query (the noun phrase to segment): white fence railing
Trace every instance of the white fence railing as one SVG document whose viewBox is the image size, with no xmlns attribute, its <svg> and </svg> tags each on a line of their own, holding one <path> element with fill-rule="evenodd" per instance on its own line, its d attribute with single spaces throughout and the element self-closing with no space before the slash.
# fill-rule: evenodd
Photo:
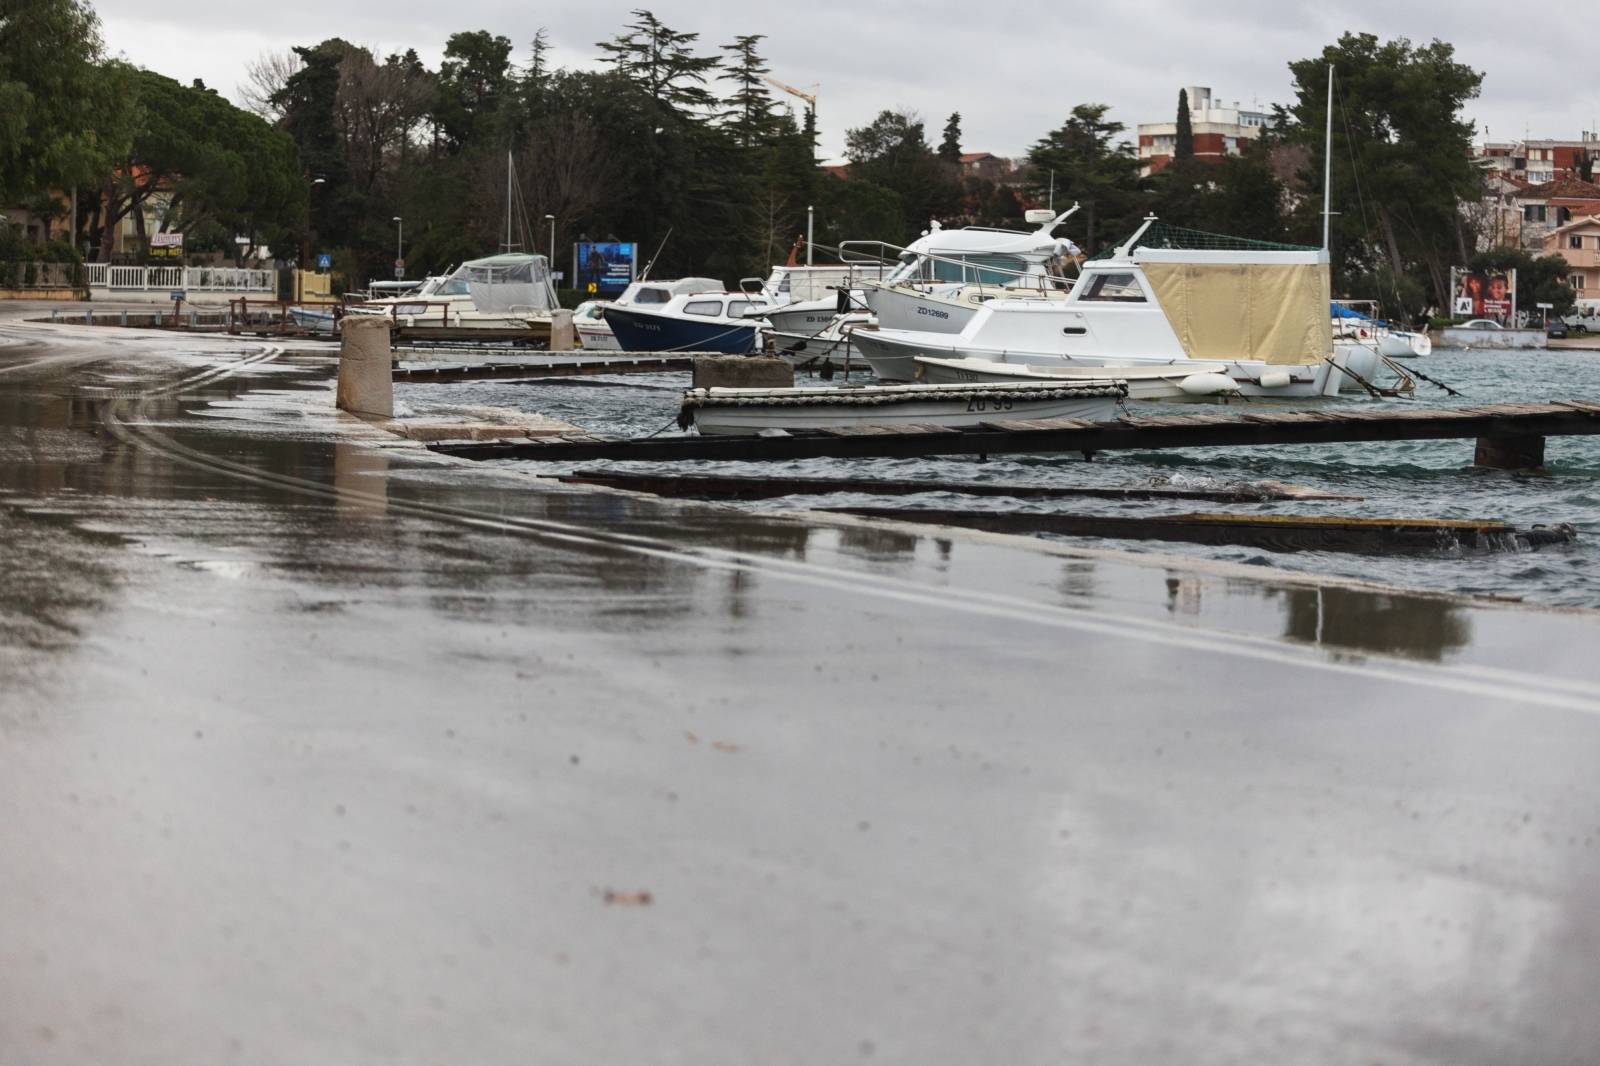
<svg viewBox="0 0 1600 1066">
<path fill-rule="evenodd" d="M 154 267 L 120 266 L 102 263 L 85 264 L 87 283 L 90 288 L 117 291 L 152 291 L 175 290 L 209 292 L 225 291 L 272 293 L 276 291 L 276 274 L 270 270 L 212 267 L 190 267 L 172 266 Z"/>
</svg>

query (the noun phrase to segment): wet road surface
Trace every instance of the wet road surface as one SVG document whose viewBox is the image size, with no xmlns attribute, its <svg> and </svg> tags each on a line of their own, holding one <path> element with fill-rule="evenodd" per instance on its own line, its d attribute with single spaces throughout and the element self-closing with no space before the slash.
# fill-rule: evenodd
<svg viewBox="0 0 1600 1066">
<path fill-rule="evenodd" d="M 1587 1063 L 1600 1043 L 1591 992 L 1600 976 L 1600 718 L 1597 617 L 1369 590 L 1246 568 L 1125 559 L 995 538 L 760 515 L 547 485 L 523 473 L 448 462 L 332 411 L 327 357 L 202 339 L 0 324 L 0 953 L 0 1058 L 9 1063 L 790 1062 Z"/>
</svg>

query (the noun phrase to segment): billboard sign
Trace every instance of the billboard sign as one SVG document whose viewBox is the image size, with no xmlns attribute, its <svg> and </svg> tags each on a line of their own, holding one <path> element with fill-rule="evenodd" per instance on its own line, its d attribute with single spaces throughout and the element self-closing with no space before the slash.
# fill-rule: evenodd
<svg viewBox="0 0 1600 1066">
<path fill-rule="evenodd" d="M 1491 318 L 1503 325 L 1515 323 L 1516 311 L 1517 273 L 1514 268 L 1506 271 L 1496 270 L 1477 272 L 1452 269 L 1452 311 L 1455 318 Z"/>
<path fill-rule="evenodd" d="M 596 295 L 619 295 L 635 278 L 637 246 L 635 242 L 595 242 L 583 241 L 575 244 L 574 259 L 575 287 L 581 291 Z"/>
<path fill-rule="evenodd" d="M 183 255 L 183 247 L 184 239 L 182 233 L 154 233 L 149 236 L 149 257 L 153 259 L 181 259 Z"/>
</svg>

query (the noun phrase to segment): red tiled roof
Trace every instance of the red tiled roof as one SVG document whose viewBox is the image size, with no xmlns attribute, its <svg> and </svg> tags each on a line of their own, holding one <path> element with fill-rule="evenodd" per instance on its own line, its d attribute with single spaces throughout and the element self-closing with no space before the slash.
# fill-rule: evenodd
<svg viewBox="0 0 1600 1066">
<path fill-rule="evenodd" d="M 986 152 L 975 152 L 973 153 L 962 153 L 959 160 L 963 163 L 969 163 L 976 162 L 993 157 L 992 153 Z"/>
<path fill-rule="evenodd" d="M 1527 187 L 1518 195 L 1534 199 L 1557 199 L 1600 200 L 1600 186 L 1574 177 L 1561 177 L 1549 182 Z"/>
</svg>

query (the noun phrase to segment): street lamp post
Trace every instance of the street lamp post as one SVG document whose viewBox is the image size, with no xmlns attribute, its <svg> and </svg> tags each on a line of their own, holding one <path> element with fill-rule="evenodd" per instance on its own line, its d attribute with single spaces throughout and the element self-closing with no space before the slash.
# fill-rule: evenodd
<svg viewBox="0 0 1600 1066">
<path fill-rule="evenodd" d="M 403 241 L 403 216 L 394 216 L 392 220 L 397 226 L 397 250 L 395 266 L 395 276 L 398 281 L 403 275 L 404 266 Z"/>
<path fill-rule="evenodd" d="M 295 288 L 294 297 L 297 302 L 303 300 L 304 275 L 308 268 L 310 259 L 309 244 L 311 225 L 311 193 L 318 186 L 325 184 L 326 179 L 322 177 L 313 178 L 307 174 L 308 194 L 305 210 L 301 254 L 295 277 Z"/>
</svg>

